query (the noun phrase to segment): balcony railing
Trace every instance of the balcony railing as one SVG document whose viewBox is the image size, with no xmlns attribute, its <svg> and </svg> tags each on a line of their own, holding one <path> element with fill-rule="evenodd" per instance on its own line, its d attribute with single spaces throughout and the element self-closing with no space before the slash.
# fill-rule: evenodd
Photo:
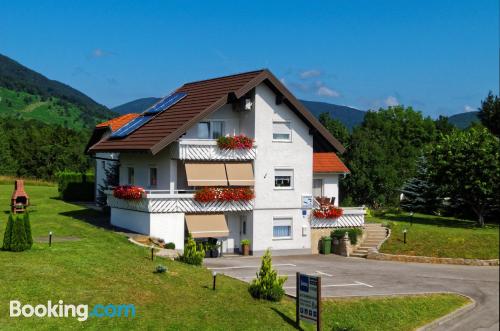
<svg viewBox="0 0 500 331">
<path fill-rule="evenodd" d="M 153 213 L 173 213 L 180 212 L 185 213 L 198 212 L 225 212 L 248 211 L 253 210 L 253 201 L 216 201 L 204 203 L 194 200 L 194 193 L 186 193 L 186 191 L 179 191 L 172 194 L 170 191 L 156 191 L 150 190 L 145 192 L 142 198 L 138 200 L 125 200 L 114 197 L 111 191 L 106 192 L 108 205 L 109 207 L 114 208 L 125 209 Z"/>
<path fill-rule="evenodd" d="M 341 207 L 343 210 L 343 215 L 337 218 L 331 219 L 316 218 L 311 214 L 311 228 L 337 228 L 358 227 L 362 227 L 364 224 L 364 220 L 366 212 L 365 207 Z"/>
<path fill-rule="evenodd" d="M 182 160 L 194 160 L 198 161 L 209 160 L 231 160 L 235 161 L 240 160 L 244 161 L 247 160 L 254 160 L 256 156 L 256 145 L 249 149 L 219 149 L 215 140 L 191 139 L 180 139 L 178 143 L 177 153 L 176 157 Z"/>
</svg>

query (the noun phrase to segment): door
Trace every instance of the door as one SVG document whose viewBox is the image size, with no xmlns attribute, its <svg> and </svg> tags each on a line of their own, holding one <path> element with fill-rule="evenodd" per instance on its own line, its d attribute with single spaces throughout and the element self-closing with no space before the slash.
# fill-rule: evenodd
<svg viewBox="0 0 500 331">
<path fill-rule="evenodd" d="M 323 180 L 321 179 L 313 179 L 313 196 L 316 197 L 322 197 L 323 195 Z"/>
</svg>

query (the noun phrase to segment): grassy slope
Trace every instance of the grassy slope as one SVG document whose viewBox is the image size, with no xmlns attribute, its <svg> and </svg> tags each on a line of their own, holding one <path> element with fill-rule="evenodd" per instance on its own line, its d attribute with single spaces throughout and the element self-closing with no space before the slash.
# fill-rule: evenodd
<svg viewBox="0 0 500 331">
<path fill-rule="evenodd" d="M 39 96 L 26 93 L 13 91 L 0 86 L 0 116 L 18 116 L 22 118 L 38 120 L 48 124 L 57 124 L 68 128 L 81 129 L 86 125 L 80 117 L 81 110 L 74 105 L 64 106 L 58 104 L 59 99 L 53 97 L 44 101 Z"/>
<path fill-rule="evenodd" d="M 382 216 L 373 217 L 368 221 L 381 222 L 393 222 L 392 227 L 392 236 L 381 246 L 381 252 L 386 253 L 438 257 L 463 258 L 494 259 L 499 259 L 499 229 L 498 225 L 489 225 L 484 228 L 479 228 L 475 226 L 475 222 L 431 215 L 417 214 L 413 215 L 413 224 L 410 223 L 411 217 L 406 213 L 397 215 L 388 213 Z M 407 228 L 407 245 L 403 241 L 403 230 Z"/>
<path fill-rule="evenodd" d="M 124 237 L 97 226 L 105 222 L 99 214 L 55 199 L 57 188 L 44 186 L 26 186 L 32 199 L 31 218 L 34 237 L 46 237 L 49 231 L 53 231 L 56 238 L 60 236 L 77 236 L 82 240 L 56 243 L 50 249 L 47 244 L 36 243 L 32 250 L 22 253 L 0 252 L 0 329 L 38 329 L 47 330 L 76 328 L 84 326 L 91 329 L 218 329 L 273 330 L 292 329 L 291 322 L 294 318 L 295 306 L 291 299 L 286 299 L 279 304 L 253 300 L 248 294 L 246 284 L 223 276 L 218 276 L 218 288 L 215 292 L 210 289 L 211 275 L 208 270 L 169 261 L 150 262 L 148 250 L 129 244 Z M 435 295 L 399 298 L 342 300 L 328 301 L 324 304 L 324 328 L 330 330 L 335 323 L 354 326 L 356 330 L 409 330 L 441 316 L 467 303 L 463 297 L 452 295 Z M 8 318 L 8 302 L 14 299 L 26 303 L 35 304 L 62 299 L 65 303 L 108 304 L 135 304 L 137 312 L 136 319 L 118 318 L 90 319 L 84 323 L 71 319 Z M 0 206 L 7 210 L 12 185 L 0 185 Z M 153 267 L 159 263 L 165 264 L 171 272 L 161 275 L 153 274 Z M 0 218 L 0 241 L 2 237 L 7 216 L 7 212 Z M 310 325 L 304 325 L 308 329 L 312 329 Z"/>
</svg>

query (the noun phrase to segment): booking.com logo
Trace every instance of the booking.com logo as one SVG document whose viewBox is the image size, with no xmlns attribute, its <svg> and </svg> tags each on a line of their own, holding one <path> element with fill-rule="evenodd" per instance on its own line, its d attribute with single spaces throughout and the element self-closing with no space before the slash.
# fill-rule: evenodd
<svg viewBox="0 0 500 331">
<path fill-rule="evenodd" d="M 75 305 L 73 304 L 64 304 L 63 300 L 59 300 L 55 305 L 49 300 L 46 305 L 44 304 L 39 304 L 35 306 L 28 304 L 22 305 L 20 301 L 16 300 L 10 300 L 10 317 L 37 317 L 42 318 L 47 317 L 49 318 L 76 317 L 78 321 L 85 321 L 90 317 L 103 318 L 126 317 L 130 317 L 134 318 L 136 314 L 135 307 L 133 304 L 122 304 L 118 305 L 110 304 L 105 305 L 99 304 L 94 305 L 89 314 L 89 306 L 84 304 Z"/>
</svg>

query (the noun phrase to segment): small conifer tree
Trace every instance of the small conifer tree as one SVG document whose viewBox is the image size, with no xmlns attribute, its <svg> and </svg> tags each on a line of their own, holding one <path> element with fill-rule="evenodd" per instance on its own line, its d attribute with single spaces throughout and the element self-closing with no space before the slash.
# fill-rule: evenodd
<svg viewBox="0 0 500 331">
<path fill-rule="evenodd" d="M 177 259 L 180 261 L 189 264 L 196 265 L 200 265 L 202 264 L 205 253 L 204 249 L 201 245 L 197 248 L 196 241 L 192 238 L 191 234 L 189 234 L 187 242 L 185 246 L 184 253 Z"/>
<path fill-rule="evenodd" d="M 13 224 L 14 221 L 13 216 L 14 215 L 10 214 L 8 220 L 4 234 L 3 243 L 2 249 L 8 251 L 11 249 L 11 239 Z"/>
<path fill-rule="evenodd" d="M 27 244 L 26 249 L 30 249 L 32 247 L 33 243 L 33 239 L 31 230 L 31 226 L 30 222 L 29 213 L 26 211 L 23 215 L 24 226 L 26 235 Z"/>
<path fill-rule="evenodd" d="M 276 270 L 272 269 L 272 259 L 271 254 L 269 248 L 262 257 L 261 268 L 257 274 L 257 278 L 253 280 L 249 287 L 249 291 L 251 295 L 255 298 L 264 299 L 271 301 L 280 301 L 284 294 L 283 285 L 287 279 L 287 277 L 279 277 Z"/>
<path fill-rule="evenodd" d="M 13 217 L 13 223 L 11 235 L 11 241 L 10 250 L 16 252 L 23 251 L 28 249 L 28 243 L 26 235 L 24 219 L 23 219 L 22 215 L 16 214 Z"/>
</svg>

